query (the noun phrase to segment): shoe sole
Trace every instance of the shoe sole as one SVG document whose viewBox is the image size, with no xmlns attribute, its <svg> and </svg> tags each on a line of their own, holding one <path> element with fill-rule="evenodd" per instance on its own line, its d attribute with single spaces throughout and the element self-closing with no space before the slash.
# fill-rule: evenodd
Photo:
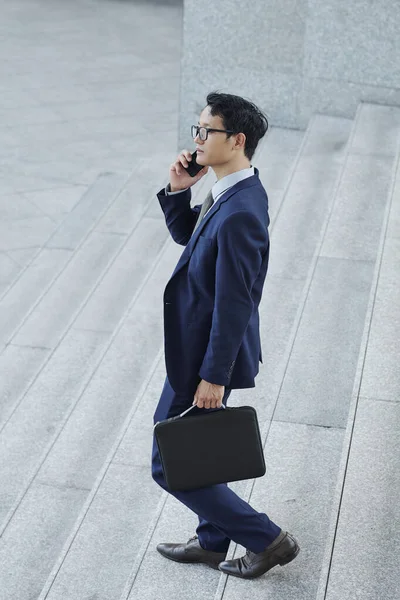
<svg viewBox="0 0 400 600">
<path fill-rule="evenodd" d="M 296 558 L 300 551 L 300 548 L 297 544 L 295 548 L 291 554 L 286 557 L 282 557 L 278 562 L 267 570 L 262 573 L 255 575 L 244 577 L 238 574 L 231 573 L 227 573 L 219 568 L 220 571 L 226 575 L 236 577 L 242 579 L 255 579 L 262 576 L 276 566 L 281 565 L 279 566 L 284 566 L 292 561 Z"/>
<path fill-rule="evenodd" d="M 297 544 L 294 550 L 288 557 L 284 557 L 280 560 L 278 564 L 281 566 L 283 566 L 289 563 L 296 558 L 300 551 L 300 548 Z"/>
<path fill-rule="evenodd" d="M 164 557 L 169 560 L 182 564 L 203 564 L 215 570 L 219 570 L 219 563 L 217 564 L 210 563 L 205 561 L 195 560 L 190 560 L 186 561 L 173 558 L 157 549 L 160 555 Z"/>
</svg>

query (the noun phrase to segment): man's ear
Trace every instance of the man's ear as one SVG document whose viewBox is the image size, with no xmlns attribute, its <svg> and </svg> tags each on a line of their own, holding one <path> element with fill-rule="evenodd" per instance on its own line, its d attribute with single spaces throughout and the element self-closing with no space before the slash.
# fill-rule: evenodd
<svg viewBox="0 0 400 600">
<path fill-rule="evenodd" d="M 244 133 L 240 133 L 236 135 L 235 148 L 236 149 L 245 149 L 246 137 Z"/>
</svg>

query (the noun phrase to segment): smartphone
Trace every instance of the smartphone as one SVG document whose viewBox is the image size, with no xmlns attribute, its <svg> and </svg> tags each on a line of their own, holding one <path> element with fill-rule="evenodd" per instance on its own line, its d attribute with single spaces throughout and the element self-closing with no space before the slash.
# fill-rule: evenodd
<svg viewBox="0 0 400 600">
<path fill-rule="evenodd" d="M 195 177 L 204 166 L 205 165 L 199 165 L 196 161 L 197 151 L 196 151 L 191 154 L 192 158 L 192 160 L 188 163 L 188 167 L 184 167 L 185 169 L 191 177 Z"/>
</svg>

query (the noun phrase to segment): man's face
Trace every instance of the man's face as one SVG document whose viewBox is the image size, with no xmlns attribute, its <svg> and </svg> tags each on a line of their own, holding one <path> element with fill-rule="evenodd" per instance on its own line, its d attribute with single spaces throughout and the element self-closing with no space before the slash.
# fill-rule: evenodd
<svg viewBox="0 0 400 600">
<path fill-rule="evenodd" d="M 198 135 L 195 139 L 197 154 L 196 160 L 200 165 L 215 166 L 225 164 L 231 160 L 234 154 L 233 149 L 235 141 L 235 135 L 228 138 L 226 133 L 218 132 L 209 132 L 207 140 L 201 141 Z M 212 116 L 208 105 L 202 112 L 200 116 L 198 125 L 209 128 L 218 129 L 225 129 L 221 116 Z"/>
</svg>

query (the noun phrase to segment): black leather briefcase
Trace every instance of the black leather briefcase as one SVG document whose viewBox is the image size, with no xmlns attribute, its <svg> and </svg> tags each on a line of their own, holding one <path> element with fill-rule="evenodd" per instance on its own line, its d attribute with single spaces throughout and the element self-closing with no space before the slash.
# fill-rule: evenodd
<svg viewBox="0 0 400 600">
<path fill-rule="evenodd" d="M 256 478 L 264 475 L 266 470 L 256 410 L 249 406 L 243 406 L 209 411 L 200 414 L 185 416 L 194 406 L 178 416 L 156 423 L 154 432 L 160 455 L 165 479 L 170 491 L 179 491 L 196 489 L 216 484 Z"/>
</svg>

